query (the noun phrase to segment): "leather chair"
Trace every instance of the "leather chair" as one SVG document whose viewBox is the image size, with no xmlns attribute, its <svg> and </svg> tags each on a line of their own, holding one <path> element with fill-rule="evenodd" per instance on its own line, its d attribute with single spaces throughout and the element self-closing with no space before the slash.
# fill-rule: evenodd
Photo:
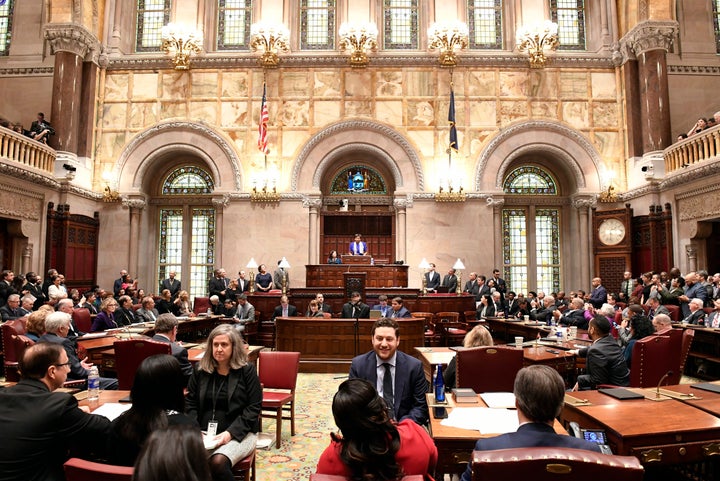
<svg viewBox="0 0 720 481">
<path fill-rule="evenodd" d="M 78 330 L 84 333 L 88 333 L 91 332 L 92 322 L 91 316 L 89 310 L 82 308 L 73 309 L 72 315 L 72 319 L 74 323 Z"/>
<path fill-rule="evenodd" d="M 472 481 L 479 481 L 506 479 L 531 479 L 535 481 L 587 480 L 608 479 L 615 481 L 643 481 L 644 469 L 637 458 L 632 456 L 607 455 L 581 449 L 545 447 L 531 447 L 485 451 L 472 451 Z"/>
<path fill-rule="evenodd" d="M 671 322 L 676 323 L 680 322 L 681 318 L 681 312 L 679 306 L 667 304 L 665 304 L 665 306 L 668 310 L 670 314 Z"/>
<path fill-rule="evenodd" d="M 131 481 L 133 474 L 134 467 L 110 465 L 93 462 L 77 458 L 70 458 L 64 465 L 64 469 L 67 481 Z"/>
<path fill-rule="evenodd" d="M 247 457 L 240 460 L 232 467 L 232 471 L 233 475 L 236 480 L 251 481 L 256 481 L 256 448 Z"/>
<path fill-rule="evenodd" d="M 442 339 L 442 343 L 446 346 L 453 346 L 462 345 L 465 336 L 469 329 L 468 324 L 464 322 L 459 322 L 459 313 L 443 311 L 444 312 L 438 312 L 435 316 L 435 329 L 439 332 Z"/>
<path fill-rule="evenodd" d="M 459 350 L 457 354 L 457 368 L 456 387 L 461 388 L 472 388 L 476 393 L 491 392 L 512 392 L 516 374 L 523 366 L 523 350 L 509 347 L 493 346 L 486 346 Z"/>
<path fill-rule="evenodd" d="M 210 302 L 209 297 L 195 297 L 193 304 L 193 311 L 196 316 L 202 313 L 206 313 L 210 306 Z"/>
<path fill-rule="evenodd" d="M 167 343 L 141 339 L 116 340 L 113 346 L 115 353 L 115 364 L 118 381 L 118 389 L 123 390 L 131 390 L 135 373 L 143 360 L 147 357 L 157 354 L 171 354 L 171 346 Z"/>
<path fill-rule="evenodd" d="M 680 350 L 669 336 L 648 336 L 635 342 L 632 352 L 632 367 L 630 371 L 630 387 L 656 387 L 664 375 L 672 371 L 665 383 L 678 384 L 671 378 L 680 373 Z"/>
<path fill-rule="evenodd" d="M 683 333 L 681 347 L 680 368 L 679 373 L 681 377 L 684 372 L 685 367 L 689 353 L 695 334 L 695 329 L 685 329 Z M 679 379 L 677 383 L 674 384 L 679 384 Z"/>
<path fill-rule="evenodd" d="M 12 335 L 11 343 L 13 344 L 13 350 L 18 360 L 22 358 L 26 349 L 36 343 L 33 340 L 21 334 Z M 86 383 L 86 379 L 79 379 L 75 380 L 67 380 L 63 385 L 64 388 L 78 389 L 84 389 Z M 17 378 L 16 381 L 19 380 L 18 362 L 16 362 L 14 368 L 15 369 L 14 374 Z M 6 377 L 6 381 L 11 380 Z"/>
<path fill-rule="evenodd" d="M 281 435 L 282 423 L 283 419 L 289 419 L 291 424 L 291 436 L 295 435 L 295 391 L 299 366 L 300 352 L 271 351 L 260 351 L 259 356 L 259 377 L 263 390 L 262 410 L 261 417 L 266 418 L 276 418 L 276 448 L 281 447 Z M 290 411 L 287 415 L 283 413 Z"/>
<path fill-rule="evenodd" d="M 12 337 L 19 335 L 24 335 L 26 332 L 24 319 L 18 319 L 5 322 L 0 326 L 2 337 L 2 345 L 4 370 L 6 381 L 16 382 L 19 380 L 18 369 L 18 364 L 19 358 L 15 348 L 15 342 Z"/>
<path fill-rule="evenodd" d="M 441 341 L 441 334 L 436 327 L 434 321 L 434 314 L 430 312 L 412 312 L 411 314 L 412 318 L 419 319 L 423 319 L 424 323 L 424 346 L 439 346 Z"/>
</svg>

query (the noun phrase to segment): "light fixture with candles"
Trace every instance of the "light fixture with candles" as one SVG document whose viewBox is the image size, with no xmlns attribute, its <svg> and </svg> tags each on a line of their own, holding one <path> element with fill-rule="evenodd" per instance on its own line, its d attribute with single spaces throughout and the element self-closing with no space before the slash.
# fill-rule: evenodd
<svg viewBox="0 0 720 481">
<path fill-rule="evenodd" d="M 276 68 L 279 64 L 279 58 L 278 54 L 282 52 L 289 52 L 289 38 L 290 34 L 288 29 L 285 25 L 266 22 L 260 22 L 251 25 L 251 35 L 250 46 L 254 51 L 262 53 L 259 62 L 262 67 L 267 68 Z"/>
<path fill-rule="evenodd" d="M 422 287 L 422 295 L 426 295 L 427 293 L 427 280 L 425 275 L 424 275 L 430 267 L 430 265 L 426 259 L 427 258 L 422 258 L 422 259 L 418 267 L 423 270 L 423 273 L 421 281 Z"/>
<path fill-rule="evenodd" d="M 457 280 L 456 294 L 459 295 L 462 293 L 462 272 L 465 268 L 464 264 L 459 257 L 453 266 L 453 268 L 456 272 Z"/>
<path fill-rule="evenodd" d="M 285 256 L 283 256 L 278 266 L 282 269 L 282 294 L 287 294 L 288 278 L 288 274 L 287 270 L 291 267 Z"/>
<path fill-rule="evenodd" d="M 103 201 L 108 203 L 117 202 L 120 200 L 120 195 L 118 191 L 111 185 L 114 184 L 114 177 L 111 172 L 107 171 L 102 173 L 102 178 L 105 184 L 103 195 Z"/>
<path fill-rule="evenodd" d="M 367 66 L 369 62 L 367 52 L 377 50 L 377 42 L 378 30 L 375 23 L 371 22 L 363 24 L 356 24 L 347 22 L 342 24 L 339 30 L 340 43 L 339 44 L 340 48 L 350 52 L 349 63 L 353 68 L 363 68 Z"/>
<path fill-rule="evenodd" d="M 553 51 L 559 46 L 558 31 L 558 24 L 547 20 L 545 22 L 520 27 L 517 32 L 516 37 L 519 52 L 526 52 L 529 56 L 530 64 L 531 68 L 544 68 L 548 60 L 545 52 Z"/>
<path fill-rule="evenodd" d="M 618 201 L 618 197 L 615 191 L 615 187 L 613 186 L 613 182 L 615 175 L 614 171 L 606 168 L 602 173 L 601 176 L 603 182 L 606 186 L 606 189 L 602 191 L 599 195 L 598 200 L 604 203 L 612 203 Z"/>
<path fill-rule="evenodd" d="M 435 23 L 428 29 L 429 49 L 432 50 L 438 49 L 440 54 L 439 58 L 439 62 L 442 67 L 455 67 L 457 64 L 457 52 L 468 47 L 468 25 L 458 20 L 446 23 L 441 22 Z"/>
<path fill-rule="evenodd" d="M 203 32 L 183 25 L 170 23 L 162 27 L 161 32 L 162 44 L 161 46 L 162 50 L 170 54 L 176 70 L 188 70 L 190 67 L 190 58 L 192 54 L 197 54 L 202 51 L 203 41 Z"/>
<path fill-rule="evenodd" d="M 249 291 L 252 295 L 255 291 L 255 274 L 253 270 L 254 269 L 258 268 L 258 265 L 255 260 L 251 257 L 250 261 L 247 263 L 246 268 L 250 269 L 249 283 L 250 283 L 249 287 Z"/>
<path fill-rule="evenodd" d="M 276 169 L 267 169 L 267 161 L 265 170 L 253 174 L 251 181 L 253 186 L 250 195 L 251 202 L 264 203 L 276 203 L 280 201 L 280 193 L 277 192 L 277 185 L 279 176 Z"/>
</svg>

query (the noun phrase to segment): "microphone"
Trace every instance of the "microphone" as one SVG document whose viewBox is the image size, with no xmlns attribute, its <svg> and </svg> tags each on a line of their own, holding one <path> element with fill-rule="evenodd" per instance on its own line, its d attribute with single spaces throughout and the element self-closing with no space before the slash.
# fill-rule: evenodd
<svg viewBox="0 0 720 481">
<path fill-rule="evenodd" d="M 656 399 L 660 399 L 660 387 L 667 377 L 673 375 L 673 371 L 669 370 L 660 380 L 657 387 L 656 392 Z"/>
</svg>

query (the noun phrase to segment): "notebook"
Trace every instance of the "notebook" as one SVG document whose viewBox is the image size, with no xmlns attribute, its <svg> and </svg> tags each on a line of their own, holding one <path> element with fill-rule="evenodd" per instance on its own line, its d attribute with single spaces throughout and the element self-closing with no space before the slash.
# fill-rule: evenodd
<svg viewBox="0 0 720 481">
<path fill-rule="evenodd" d="M 712 383 L 701 383 L 697 384 L 690 385 L 692 386 L 690 387 L 695 388 L 704 390 L 716 393 L 720 393 L 720 385 Z"/>
<path fill-rule="evenodd" d="M 644 399 L 645 396 L 641 393 L 637 393 L 623 388 L 603 388 L 597 390 L 602 393 L 621 400 L 640 399 Z"/>
</svg>

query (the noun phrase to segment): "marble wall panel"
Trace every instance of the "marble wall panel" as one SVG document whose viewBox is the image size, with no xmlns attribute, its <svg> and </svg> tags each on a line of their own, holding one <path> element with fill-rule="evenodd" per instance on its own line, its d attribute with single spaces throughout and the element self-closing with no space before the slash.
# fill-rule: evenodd
<svg viewBox="0 0 720 481">
<path fill-rule="evenodd" d="M 383 70 L 375 73 L 375 83 L 376 81 L 375 94 L 378 97 L 399 97 L 403 95 L 403 88 L 402 84 L 403 80 L 401 71 L 391 71 Z"/>
<path fill-rule="evenodd" d="M 313 96 L 316 98 L 339 97 L 341 96 L 342 88 L 341 76 L 338 75 L 336 71 L 315 71 L 313 74 Z"/>
<path fill-rule="evenodd" d="M 303 147 L 309 139 L 306 131 L 302 130 L 301 131 L 288 129 L 284 129 L 282 133 L 282 153 L 286 158 L 290 158 L 288 161 L 288 165 L 283 164 L 283 169 L 285 172 L 285 179 L 289 186 L 290 178 L 290 173 L 292 170 L 292 161 L 294 161 L 295 156 Z"/>
<path fill-rule="evenodd" d="M 162 75 L 161 84 L 161 92 L 160 97 L 164 99 L 186 99 L 189 95 L 189 76 L 187 73 L 177 72 L 166 72 Z"/>
<path fill-rule="evenodd" d="M 616 99 L 617 95 L 617 91 L 616 78 L 614 72 L 593 72 L 591 75 L 591 94 L 594 99 Z"/>
<path fill-rule="evenodd" d="M 372 101 L 368 100 L 361 101 L 345 101 L 345 116 L 348 117 L 358 116 L 363 117 L 373 117 L 373 105 Z"/>
<path fill-rule="evenodd" d="M 308 126 L 309 110 L 310 101 L 301 100 L 290 100 L 282 102 L 282 107 L 278 113 L 276 120 L 276 125 L 281 126 L 295 127 L 298 126 Z"/>
<path fill-rule="evenodd" d="M 545 118 L 558 119 L 558 103 L 551 101 L 543 102 L 545 101 L 538 101 L 536 102 L 530 102 L 531 116 L 534 118 Z"/>
<path fill-rule="evenodd" d="M 248 75 L 244 72 L 222 72 L 222 83 L 221 96 L 224 97 L 229 98 L 248 97 Z"/>
<path fill-rule="evenodd" d="M 149 99 L 156 99 L 158 96 L 158 74 L 152 73 L 135 73 L 132 77 L 132 88 L 131 97 L 133 101 Z"/>
<path fill-rule="evenodd" d="M 115 74 L 110 74 L 105 77 L 105 82 L 104 97 L 106 101 L 119 100 L 126 100 L 128 97 L 128 84 L 129 86 L 128 74 L 122 73 L 113 73 Z"/>
<path fill-rule="evenodd" d="M 623 140 L 619 132 L 594 132 L 592 142 L 593 143 L 603 159 L 611 159 L 619 161 L 624 158 L 624 147 Z"/>
<path fill-rule="evenodd" d="M 466 138 L 466 142 L 469 146 L 469 150 L 473 164 L 476 160 L 475 157 L 480 154 L 489 138 L 496 134 L 496 130 L 471 130 L 467 132 Z"/>
<path fill-rule="evenodd" d="M 159 114 L 159 120 L 162 120 L 176 118 L 187 118 L 187 106 L 185 102 L 177 102 L 169 101 L 167 102 L 161 102 L 161 106 Z"/>
<path fill-rule="evenodd" d="M 127 121 L 126 117 L 127 115 L 127 104 L 123 103 L 111 104 L 106 103 L 103 107 L 102 124 L 103 128 L 120 129 L 125 128 Z"/>
<path fill-rule="evenodd" d="M 475 126 L 480 126 L 495 127 L 497 124 L 497 103 L 494 101 L 470 101 L 469 115 L 470 125 Z"/>
<path fill-rule="evenodd" d="M 526 73 L 514 72 L 500 72 L 499 81 L 499 97 L 526 97 L 528 89 L 528 76 Z"/>
<path fill-rule="evenodd" d="M 588 94 L 587 72 L 560 72 L 558 81 L 560 89 L 559 95 L 561 99 L 578 99 L 587 98 Z"/>
<path fill-rule="evenodd" d="M 192 121 L 201 121 L 213 125 L 218 124 L 218 108 L 217 103 L 213 101 L 207 102 L 190 102 L 189 107 L 189 116 Z"/>
<path fill-rule="evenodd" d="M 435 117 L 435 101 L 421 100 L 411 100 L 407 102 L 407 117 L 409 126 L 430 126 L 435 125 L 436 120 Z"/>
<path fill-rule="evenodd" d="M 423 156 L 431 158 L 435 155 L 435 142 L 434 135 L 432 130 L 410 130 L 406 134 L 411 140 L 416 148 L 418 148 Z"/>
<path fill-rule="evenodd" d="M 376 101 L 376 116 L 377 120 L 395 126 L 404 125 L 403 114 L 403 101 Z"/>
<path fill-rule="evenodd" d="M 468 78 L 466 95 L 469 96 L 494 97 L 496 94 L 497 83 L 496 82 L 496 75 L 494 71 L 474 71 L 467 74 L 467 80 Z"/>
<path fill-rule="evenodd" d="M 310 97 L 312 90 L 309 73 L 307 72 L 285 71 L 282 76 L 280 86 L 280 96 L 284 98 L 293 97 L 301 97 L 306 98 Z"/>
<path fill-rule="evenodd" d="M 128 124 L 130 128 L 136 129 L 141 128 L 155 124 L 159 119 L 158 115 L 159 105 L 157 102 L 134 102 L 130 104 L 130 115 L 128 119 Z"/>
<path fill-rule="evenodd" d="M 553 99 L 558 97 L 558 89 L 557 72 L 552 70 L 544 69 L 531 69 L 528 75 L 528 93 L 529 97 L 537 99 Z"/>
<path fill-rule="evenodd" d="M 527 118 L 528 114 L 528 106 L 526 101 L 503 101 L 499 103 L 499 120 L 501 128 L 513 122 Z"/>
<path fill-rule="evenodd" d="M 617 128 L 619 119 L 618 116 L 618 105 L 614 103 L 599 103 L 595 102 L 592 107 L 593 123 L 594 127 L 609 128 Z"/>
<path fill-rule="evenodd" d="M 341 103 L 337 101 L 316 101 L 313 102 L 313 121 L 312 119 L 313 126 L 318 128 L 336 121 L 340 118 Z"/>
<path fill-rule="evenodd" d="M 438 94 L 438 81 L 434 71 L 408 71 L 405 75 L 406 96 L 434 96 Z M 447 82 L 449 85 L 449 78 Z"/>
<path fill-rule="evenodd" d="M 221 102 L 221 123 L 222 127 L 229 127 L 246 126 L 250 121 L 248 118 L 249 114 L 248 110 L 249 106 L 247 101 L 235 101 L 231 102 Z"/>
<path fill-rule="evenodd" d="M 200 97 L 215 98 L 218 94 L 219 81 L 217 72 L 199 72 L 193 71 L 191 75 L 191 93 L 192 97 Z"/>
<path fill-rule="evenodd" d="M 372 77 L 371 73 L 364 70 L 351 70 L 344 73 L 344 93 L 345 97 L 356 98 L 368 98 L 372 96 Z"/>
<path fill-rule="evenodd" d="M 563 102 L 561 107 L 562 111 L 562 120 L 577 129 L 589 128 L 588 104 L 585 102 Z"/>
<path fill-rule="evenodd" d="M 114 161 L 118 158 L 127 140 L 125 132 L 114 133 L 116 132 L 107 132 L 99 139 L 99 156 L 103 159 L 108 159 L 114 166 Z"/>
</svg>

